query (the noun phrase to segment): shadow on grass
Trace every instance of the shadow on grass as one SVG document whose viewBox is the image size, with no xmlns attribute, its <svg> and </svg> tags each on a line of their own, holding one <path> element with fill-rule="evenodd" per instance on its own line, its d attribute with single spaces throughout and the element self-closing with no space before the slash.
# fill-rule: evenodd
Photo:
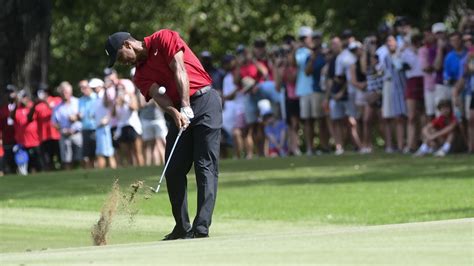
<svg viewBox="0 0 474 266">
<path fill-rule="evenodd" d="M 126 168 L 117 170 L 99 171 L 101 170 L 82 171 L 59 172 L 28 176 L 11 176 L 0 180 L 0 201 L 20 199 L 40 199 L 46 196 L 50 198 L 68 196 L 80 196 L 107 195 L 115 178 L 119 178 L 120 185 L 124 188 L 136 180 L 143 180 L 150 186 L 156 185 L 162 167 L 146 167 L 144 168 Z M 384 167 L 386 160 L 368 162 L 368 169 L 346 171 L 353 165 L 358 163 L 352 160 L 342 159 L 347 164 L 340 170 L 348 172 L 338 176 L 330 176 L 336 173 L 330 173 L 326 176 L 304 176 L 299 172 L 294 172 L 294 169 L 288 169 L 288 177 L 258 177 L 266 167 L 267 159 L 260 162 L 261 168 L 253 180 L 251 172 L 248 168 L 241 167 L 248 171 L 247 179 L 237 179 L 221 178 L 219 185 L 221 189 L 229 188 L 259 186 L 311 185 L 321 185 L 344 184 L 367 182 L 380 182 L 403 181 L 418 179 L 450 179 L 454 178 L 459 179 L 473 178 L 472 171 L 468 168 L 457 168 L 458 164 L 443 168 L 423 166 L 398 167 L 392 163 L 389 167 Z M 196 186 L 190 185 L 189 190 L 194 191 Z M 242 166 L 248 166 L 249 163 L 241 162 Z M 318 166 L 313 165 L 315 171 L 319 171 Z M 188 177 L 193 180 L 193 173 Z M 327 165 L 334 166 L 326 161 Z M 283 163 L 280 158 L 280 165 Z M 274 168 L 270 170 L 279 170 Z"/>
<path fill-rule="evenodd" d="M 462 214 L 466 216 L 464 217 L 474 217 L 474 207 L 466 207 L 464 208 L 454 208 L 446 209 L 434 210 L 423 212 L 417 212 L 412 214 L 415 216 L 435 215 L 437 215 L 435 216 L 450 214 L 448 215 Z"/>
<path fill-rule="evenodd" d="M 326 185 L 350 183 L 365 182 L 387 182 L 420 179 L 424 179 L 428 180 L 436 178 L 437 179 L 466 179 L 473 178 L 470 171 L 466 170 L 456 171 L 439 171 L 427 170 L 408 173 L 398 172 L 366 171 L 362 173 L 354 174 L 349 174 L 337 177 L 308 177 L 296 176 L 285 178 L 272 178 L 256 179 L 234 180 L 225 180 L 220 182 L 219 187 L 245 187 L 263 185 L 283 186 L 286 185 Z"/>
</svg>

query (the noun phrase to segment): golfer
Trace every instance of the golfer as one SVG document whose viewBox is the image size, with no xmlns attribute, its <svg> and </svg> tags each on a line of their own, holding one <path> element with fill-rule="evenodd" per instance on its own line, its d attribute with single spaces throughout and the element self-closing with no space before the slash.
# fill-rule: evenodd
<svg viewBox="0 0 474 266">
<path fill-rule="evenodd" d="M 165 112 L 170 125 L 169 132 L 166 138 L 166 160 L 168 160 L 172 146 L 180 129 L 185 129 L 178 142 L 165 174 L 168 192 L 176 225 L 170 234 L 166 235 L 163 240 L 167 240 L 208 237 L 217 191 L 220 133 L 222 122 L 222 109 L 221 100 L 218 94 L 210 85 L 212 81 L 195 55 L 182 39 L 177 32 L 166 29 L 162 29 L 139 41 L 126 32 L 118 32 L 109 36 L 105 46 L 109 59 L 109 68 L 117 61 L 121 64 L 137 66 L 133 81 L 147 100 L 154 99 Z M 187 175 L 194 161 L 197 186 L 197 211 L 196 216 L 191 227 L 187 204 Z"/>
</svg>

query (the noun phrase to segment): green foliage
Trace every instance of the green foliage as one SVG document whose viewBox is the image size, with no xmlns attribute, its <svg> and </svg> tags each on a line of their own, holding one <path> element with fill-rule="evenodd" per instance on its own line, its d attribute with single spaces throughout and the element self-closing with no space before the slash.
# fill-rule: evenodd
<svg viewBox="0 0 474 266">
<path fill-rule="evenodd" d="M 256 37 L 262 37 L 272 42 L 279 42 L 286 33 L 295 34 L 298 27 L 302 25 L 309 25 L 325 31 L 327 35 L 336 34 L 348 26 L 361 36 L 375 30 L 378 24 L 389 14 L 404 14 L 412 18 L 415 25 L 424 26 L 443 19 L 449 7 L 453 7 L 450 1 L 420 0 L 389 0 L 383 1 L 371 0 L 363 1 L 323 0 L 318 1 L 308 0 L 274 0 L 230 0 L 173 0 L 161 1 L 145 0 L 141 1 L 127 0 L 115 1 L 109 0 L 95 1 L 53 0 L 53 17 L 51 38 L 50 83 L 56 84 L 62 80 L 69 80 L 75 83 L 80 79 L 101 76 L 107 61 L 103 47 L 107 36 L 116 31 L 130 31 L 138 40 L 162 28 L 170 28 L 179 32 L 194 51 L 211 50 L 217 57 L 234 49 L 238 43 L 250 44 Z M 119 68 L 119 72 L 127 75 L 126 68 Z"/>
</svg>

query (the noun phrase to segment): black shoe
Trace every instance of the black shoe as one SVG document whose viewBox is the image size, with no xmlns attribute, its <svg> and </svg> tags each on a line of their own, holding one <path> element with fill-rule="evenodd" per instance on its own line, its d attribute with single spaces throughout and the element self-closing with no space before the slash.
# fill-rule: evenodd
<svg viewBox="0 0 474 266">
<path fill-rule="evenodd" d="M 194 235 L 192 231 L 189 231 L 185 233 L 179 233 L 172 231 L 174 232 L 172 232 L 164 237 L 162 240 L 165 241 L 171 240 L 184 239 L 190 239 L 194 237 Z"/>
<path fill-rule="evenodd" d="M 208 238 L 209 236 L 208 234 L 204 234 L 196 232 L 193 233 L 193 238 Z"/>
</svg>

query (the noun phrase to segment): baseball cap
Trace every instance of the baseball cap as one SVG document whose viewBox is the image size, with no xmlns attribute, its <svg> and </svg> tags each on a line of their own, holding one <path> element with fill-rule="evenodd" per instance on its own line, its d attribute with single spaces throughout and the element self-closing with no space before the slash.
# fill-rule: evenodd
<svg viewBox="0 0 474 266">
<path fill-rule="evenodd" d="M 446 27 L 444 23 L 440 22 L 436 23 L 435 22 L 432 26 L 432 33 L 445 32 L 446 32 Z"/>
<path fill-rule="evenodd" d="M 241 44 L 239 44 L 236 49 L 236 53 L 239 54 L 243 53 L 246 49 L 245 45 Z"/>
<path fill-rule="evenodd" d="M 259 48 L 264 48 L 266 45 L 266 41 L 264 39 L 260 38 L 259 38 L 255 40 L 254 43 L 254 47 Z"/>
<path fill-rule="evenodd" d="M 207 58 L 211 57 L 212 57 L 212 56 L 211 52 L 210 52 L 206 50 L 204 51 L 202 51 L 200 55 L 202 56 L 200 57 L 209 57 Z"/>
<path fill-rule="evenodd" d="M 116 60 L 117 52 L 122 46 L 125 40 L 129 39 L 131 36 L 131 34 L 127 32 L 116 32 L 108 37 L 105 46 L 105 50 L 107 55 L 109 56 L 109 60 L 108 67 L 112 67 L 114 64 Z"/>
<path fill-rule="evenodd" d="M 222 62 L 223 64 L 231 62 L 233 60 L 234 60 L 235 57 L 231 54 L 225 54 L 222 59 Z"/>
<path fill-rule="evenodd" d="M 303 26 L 299 28 L 298 35 L 300 37 L 305 37 L 312 36 L 313 31 L 312 31 L 311 27 L 305 26 Z"/>
<path fill-rule="evenodd" d="M 88 84 L 90 88 L 104 87 L 104 83 L 101 79 L 97 78 L 92 78 L 89 82 Z"/>
<path fill-rule="evenodd" d="M 362 47 L 362 43 L 358 41 L 354 41 L 352 42 L 348 45 L 348 49 L 350 50 L 354 50 L 355 49 L 360 48 Z"/>
<path fill-rule="evenodd" d="M 8 84 L 6 87 L 6 91 L 9 92 L 14 92 L 18 89 L 17 88 L 16 86 L 12 84 Z"/>
<path fill-rule="evenodd" d="M 321 38 L 323 34 L 322 33 L 321 31 L 314 31 L 312 35 L 313 38 Z"/>
</svg>

